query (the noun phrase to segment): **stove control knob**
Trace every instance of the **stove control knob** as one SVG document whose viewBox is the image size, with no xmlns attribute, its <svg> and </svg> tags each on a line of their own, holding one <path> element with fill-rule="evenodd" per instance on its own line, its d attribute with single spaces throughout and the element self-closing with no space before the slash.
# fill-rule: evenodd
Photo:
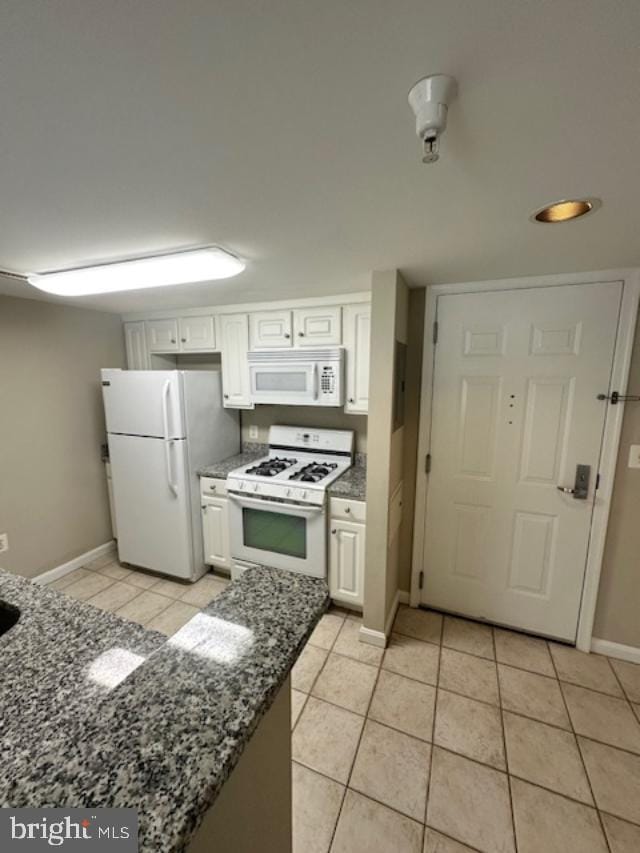
<svg viewBox="0 0 640 853">
<path fill-rule="evenodd" d="M 300 496 L 301 499 L 305 499 L 307 496 L 307 492 L 308 491 L 305 490 L 301 491 Z"/>
<path fill-rule="evenodd" d="M 287 489 L 286 494 L 287 497 L 290 497 L 292 493 L 292 491 L 289 487 L 289 489 Z"/>
<path fill-rule="evenodd" d="M 260 487 L 258 483 L 256 483 L 253 488 L 254 492 L 258 492 Z"/>
</svg>

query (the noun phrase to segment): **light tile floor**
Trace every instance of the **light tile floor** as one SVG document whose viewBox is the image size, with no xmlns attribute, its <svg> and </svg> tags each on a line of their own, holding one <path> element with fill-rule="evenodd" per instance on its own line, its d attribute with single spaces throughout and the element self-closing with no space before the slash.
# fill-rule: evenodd
<svg viewBox="0 0 640 853">
<path fill-rule="evenodd" d="M 293 729 L 294 853 L 465 853 L 640 853 L 640 667 L 458 618 L 402 607 L 397 615 L 390 647 L 384 652 L 358 643 L 359 619 L 335 608 L 323 618 L 293 671 L 292 723 Z"/>
<path fill-rule="evenodd" d="M 68 595 L 170 636 L 174 633 L 225 589 L 228 583 L 227 579 L 209 573 L 194 584 L 179 582 L 120 565 L 111 553 L 53 582 L 51 586 Z"/>
<path fill-rule="evenodd" d="M 640 667 L 458 618 L 401 607 L 389 647 L 385 652 L 358 642 L 359 618 L 336 608 L 322 618 L 292 673 L 292 724 L 294 853 L 550 853 L 639 853 L 640 842 Z M 108 555 L 54 582 L 53 586 L 74 597 L 171 635 L 225 588 L 227 581 L 210 573 L 192 586 L 123 567 Z"/>
</svg>

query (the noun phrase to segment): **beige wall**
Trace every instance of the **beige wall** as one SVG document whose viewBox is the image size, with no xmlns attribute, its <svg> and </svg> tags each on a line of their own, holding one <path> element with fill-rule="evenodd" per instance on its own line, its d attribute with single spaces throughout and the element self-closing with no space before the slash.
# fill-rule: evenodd
<svg viewBox="0 0 640 853">
<path fill-rule="evenodd" d="M 269 406 L 259 405 L 253 410 L 244 411 L 241 413 L 243 441 L 256 441 L 267 443 L 269 426 L 277 424 L 351 430 L 355 430 L 355 448 L 357 452 L 367 453 L 367 416 L 345 414 L 343 410 L 325 407 L 305 406 L 298 407 L 288 406 Z M 258 427 L 258 438 L 252 438 L 249 434 L 250 427 L 254 425 Z"/>
<path fill-rule="evenodd" d="M 99 374 L 100 367 L 124 367 L 125 354 L 121 319 L 115 315 L 31 300 L 0 296 L 0 532 L 9 533 L 10 550 L 0 556 L 1 567 L 30 577 L 69 560 L 112 539 L 104 468 L 100 456 L 100 446 L 105 440 L 103 412 Z"/>
<path fill-rule="evenodd" d="M 375 272 L 372 277 L 372 308 L 370 374 L 376 380 L 370 382 L 369 397 L 368 464 L 367 475 L 367 528 L 365 569 L 364 626 L 379 633 L 384 631 L 398 589 L 400 568 L 402 527 L 391 540 L 389 526 L 389 507 L 394 490 L 402 478 L 405 426 L 393 430 L 394 353 L 396 339 L 407 342 L 409 291 L 401 276 L 395 271 Z"/>
<path fill-rule="evenodd" d="M 601 579 L 594 628 L 594 637 L 640 648 L 640 469 L 628 469 L 629 445 L 640 443 L 640 403 L 627 403 L 625 410 Z M 640 325 L 636 334 L 628 385 L 629 393 L 640 394 Z"/>
</svg>

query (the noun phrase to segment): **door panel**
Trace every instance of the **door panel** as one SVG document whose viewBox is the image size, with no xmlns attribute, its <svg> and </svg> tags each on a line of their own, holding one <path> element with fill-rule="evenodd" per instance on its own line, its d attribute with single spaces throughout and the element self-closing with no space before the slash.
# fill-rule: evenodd
<svg viewBox="0 0 640 853">
<path fill-rule="evenodd" d="M 191 525 L 188 494 L 189 486 L 185 442 L 181 440 L 166 442 L 160 439 L 120 435 L 109 435 L 109 447 L 118 537 L 119 558 L 123 561 L 181 578 L 190 578 L 192 573 Z M 175 485 L 175 492 L 170 488 L 169 479 Z"/>
<path fill-rule="evenodd" d="M 166 427 L 169 438 L 182 438 L 185 434 L 185 426 L 183 421 L 182 388 L 181 377 L 179 371 L 140 371 L 103 369 L 101 373 L 107 432 L 141 436 L 164 437 Z"/>
<path fill-rule="evenodd" d="M 427 501 L 423 601 L 431 606 L 571 641 L 575 641 L 606 406 L 596 395 L 608 391 L 622 289 L 621 282 L 443 296 L 438 299 L 439 334 L 435 357 L 431 447 L 432 463 Z M 591 482 L 587 501 L 559 492 L 557 485 L 573 486 L 577 464 L 591 465 Z"/>
</svg>

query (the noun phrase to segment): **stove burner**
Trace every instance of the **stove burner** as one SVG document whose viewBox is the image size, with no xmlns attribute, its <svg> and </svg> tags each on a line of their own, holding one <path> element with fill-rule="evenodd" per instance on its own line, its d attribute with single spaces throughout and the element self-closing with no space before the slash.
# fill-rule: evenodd
<svg viewBox="0 0 640 853">
<path fill-rule="evenodd" d="M 296 464 L 297 460 L 293 459 L 275 457 L 264 461 L 258 465 L 252 467 L 246 470 L 245 474 L 253 474 L 264 477 L 273 477 L 290 467 Z"/>
<path fill-rule="evenodd" d="M 289 476 L 290 480 L 305 482 L 310 482 L 317 483 L 338 467 L 336 463 L 330 463 L 326 462 L 318 463 L 311 462 L 295 473 Z"/>
</svg>

